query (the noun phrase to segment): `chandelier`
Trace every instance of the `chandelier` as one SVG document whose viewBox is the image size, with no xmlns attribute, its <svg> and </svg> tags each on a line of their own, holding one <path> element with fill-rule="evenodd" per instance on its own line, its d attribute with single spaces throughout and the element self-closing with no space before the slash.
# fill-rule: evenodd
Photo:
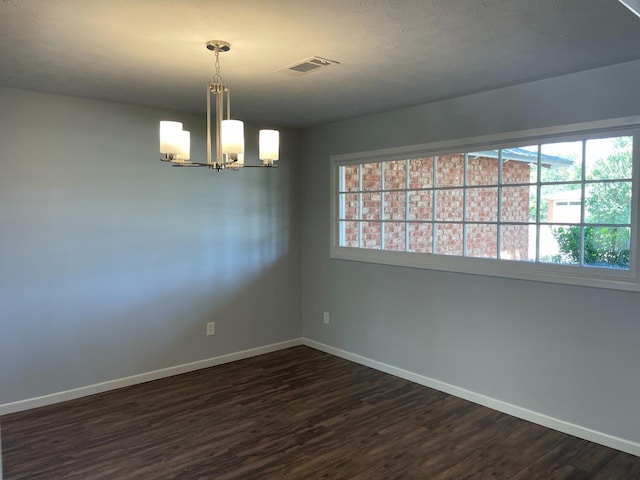
<svg viewBox="0 0 640 480">
<path fill-rule="evenodd" d="M 259 157 L 263 165 L 244 165 L 244 126 L 242 121 L 230 119 L 230 88 L 224 84 L 220 72 L 219 54 L 230 50 L 230 43 L 219 40 L 213 40 L 206 43 L 207 49 L 215 52 L 215 73 L 212 81 L 207 84 L 207 153 L 206 162 L 198 162 L 190 160 L 190 132 L 183 129 L 182 123 L 173 121 L 160 121 L 160 151 L 163 155 L 160 160 L 170 163 L 174 166 L 187 167 L 208 167 L 219 171 L 223 169 L 238 169 L 246 166 L 254 167 L 258 166 L 273 167 L 275 161 L 279 160 L 279 132 L 275 130 L 259 130 Z M 212 136 L 215 136 L 215 157 L 212 156 Z"/>
</svg>

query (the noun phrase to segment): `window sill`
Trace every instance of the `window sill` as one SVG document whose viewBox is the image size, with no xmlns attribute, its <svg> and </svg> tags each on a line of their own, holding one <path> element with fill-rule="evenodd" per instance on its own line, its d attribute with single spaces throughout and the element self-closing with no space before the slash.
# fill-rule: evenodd
<svg viewBox="0 0 640 480">
<path fill-rule="evenodd" d="M 438 255 L 423 253 L 387 251 L 347 247 L 332 247 L 330 257 L 336 259 L 388 265 L 478 275 L 589 287 L 628 291 L 640 292 L 640 284 L 637 273 L 627 270 L 605 269 L 566 265 L 544 264 L 532 262 Z"/>
</svg>

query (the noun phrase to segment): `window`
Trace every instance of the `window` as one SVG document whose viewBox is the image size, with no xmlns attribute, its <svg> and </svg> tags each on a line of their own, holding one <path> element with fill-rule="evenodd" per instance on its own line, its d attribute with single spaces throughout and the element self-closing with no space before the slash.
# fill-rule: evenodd
<svg viewBox="0 0 640 480">
<path fill-rule="evenodd" d="M 627 119 L 481 138 L 332 157 L 332 257 L 380 263 L 630 290 L 640 290 L 637 272 L 637 168 L 640 134 L 635 121 Z"/>
</svg>

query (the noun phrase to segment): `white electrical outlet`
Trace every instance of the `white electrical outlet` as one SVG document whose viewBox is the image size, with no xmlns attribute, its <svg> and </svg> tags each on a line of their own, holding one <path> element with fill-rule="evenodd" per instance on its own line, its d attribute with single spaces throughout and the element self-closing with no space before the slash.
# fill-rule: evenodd
<svg viewBox="0 0 640 480">
<path fill-rule="evenodd" d="M 330 324 L 329 323 L 329 314 L 328 312 L 324 312 L 323 315 L 323 323 L 326 325 Z"/>
<path fill-rule="evenodd" d="M 215 322 L 209 322 L 208 324 L 207 322 L 206 335 L 209 336 L 215 335 Z"/>
</svg>

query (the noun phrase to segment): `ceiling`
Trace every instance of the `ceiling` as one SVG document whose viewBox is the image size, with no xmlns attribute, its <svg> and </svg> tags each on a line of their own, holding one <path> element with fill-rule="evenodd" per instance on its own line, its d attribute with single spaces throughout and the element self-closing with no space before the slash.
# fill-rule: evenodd
<svg viewBox="0 0 640 480">
<path fill-rule="evenodd" d="M 222 77 L 232 87 L 233 116 L 262 125 L 304 127 L 482 91 L 583 70 L 640 59 L 640 19 L 615 0 L 36 0 L 0 0 L 0 86 L 12 87 L 194 112 L 204 112 L 206 84 L 213 74 L 214 55 L 204 47 L 207 40 L 220 39 L 231 42 L 231 52 L 221 54 Z M 341 62 L 336 66 L 297 77 L 275 71 L 314 55 Z"/>
</svg>

